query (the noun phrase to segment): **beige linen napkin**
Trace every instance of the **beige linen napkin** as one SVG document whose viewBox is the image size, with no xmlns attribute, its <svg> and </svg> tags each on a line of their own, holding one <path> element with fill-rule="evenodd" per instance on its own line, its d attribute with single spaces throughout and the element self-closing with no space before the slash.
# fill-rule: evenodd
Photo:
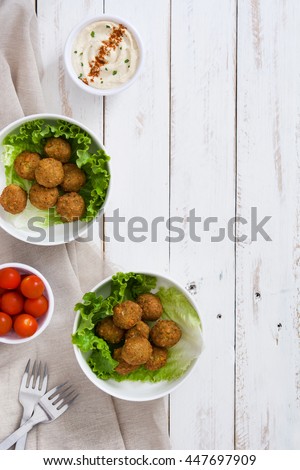
<svg viewBox="0 0 300 470">
<path fill-rule="evenodd" d="M 18 427 L 22 412 L 22 408 L 18 401 L 18 393 L 22 374 L 28 358 L 47 361 L 50 373 L 49 388 L 67 380 L 74 384 L 80 395 L 72 407 L 62 417 L 50 424 L 39 425 L 30 432 L 27 443 L 27 449 L 162 449 L 169 448 L 166 414 L 163 400 L 141 403 L 133 403 L 115 399 L 102 392 L 92 384 L 81 371 L 76 361 L 70 339 L 74 317 L 73 308 L 74 304 L 81 299 L 82 293 L 88 290 L 107 274 L 94 248 L 87 243 L 74 242 L 70 244 L 56 247 L 43 247 L 31 245 L 17 240 L 0 229 L 0 263 L 15 261 L 28 264 L 41 271 L 49 281 L 53 289 L 56 302 L 55 311 L 52 321 L 46 331 L 38 338 L 30 342 L 18 345 L 7 345 L 0 342 L 0 441 Z M 0 128 L 24 115 L 45 111 L 40 82 L 41 65 L 38 47 L 38 40 L 36 20 L 31 0 L 0 0 L 0 51 L 1 95 Z"/>
</svg>

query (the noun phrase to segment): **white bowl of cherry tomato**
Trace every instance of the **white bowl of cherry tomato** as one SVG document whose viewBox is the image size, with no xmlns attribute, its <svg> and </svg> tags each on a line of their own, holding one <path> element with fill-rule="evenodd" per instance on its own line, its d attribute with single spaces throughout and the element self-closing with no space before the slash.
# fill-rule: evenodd
<svg viewBox="0 0 300 470">
<path fill-rule="evenodd" d="M 50 322 L 54 311 L 54 299 L 52 290 L 48 282 L 40 272 L 28 265 L 17 263 L 0 264 L 0 342 L 4 343 L 13 344 L 23 343 L 34 339 L 44 331 Z"/>
</svg>

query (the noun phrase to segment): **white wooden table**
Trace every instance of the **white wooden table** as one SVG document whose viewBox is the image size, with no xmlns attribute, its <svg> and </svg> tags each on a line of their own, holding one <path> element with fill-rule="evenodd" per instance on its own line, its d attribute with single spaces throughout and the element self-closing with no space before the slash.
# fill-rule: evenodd
<svg viewBox="0 0 300 470">
<path fill-rule="evenodd" d="M 103 260 L 109 260 L 125 269 L 153 270 L 169 273 L 184 285 L 190 287 L 199 305 L 204 325 L 206 348 L 195 372 L 169 399 L 169 426 L 173 447 L 180 449 L 265 449 L 300 448 L 300 318 L 299 314 L 300 240 L 300 1 L 294 0 L 36 0 L 45 73 L 43 83 L 48 111 L 73 116 L 101 136 L 111 158 L 112 174 L 112 194 L 105 216 L 111 216 L 116 208 L 123 217 L 143 216 L 150 223 L 156 217 L 184 216 L 185 239 L 179 243 L 167 243 L 168 229 L 163 223 L 159 224 L 157 241 L 151 241 L 150 236 L 142 243 L 131 242 L 126 235 L 127 224 L 120 225 L 120 231 L 126 240 L 124 244 L 113 239 L 111 223 L 104 222 L 106 235 L 111 236 L 111 242 L 102 243 Z M 142 35 L 146 50 L 146 59 L 142 75 L 130 89 L 114 97 L 99 99 L 83 94 L 66 77 L 63 66 L 62 53 L 66 38 L 72 27 L 86 16 L 97 15 L 103 12 L 120 16 L 133 23 Z M 245 218 L 249 224 L 237 223 L 235 235 L 250 234 L 251 207 L 257 207 L 258 221 L 268 215 L 272 219 L 264 226 L 272 240 L 268 242 L 258 235 L 257 241 L 249 239 L 235 243 L 226 236 L 222 242 L 212 242 L 211 237 L 234 216 Z M 202 220 L 196 226 L 202 242 L 191 240 L 186 219 L 192 209 Z M 218 221 L 209 232 L 203 231 L 203 218 L 218 217 Z"/>
</svg>

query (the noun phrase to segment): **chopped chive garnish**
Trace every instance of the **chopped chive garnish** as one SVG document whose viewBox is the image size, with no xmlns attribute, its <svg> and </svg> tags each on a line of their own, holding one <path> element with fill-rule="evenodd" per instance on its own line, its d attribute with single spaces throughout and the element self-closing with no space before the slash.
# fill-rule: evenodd
<svg viewBox="0 0 300 470">
<path fill-rule="evenodd" d="M 115 69 L 112 73 L 112 75 L 116 75 L 117 73 L 117 71 Z"/>
<path fill-rule="evenodd" d="M 83 53 L 83 52 L 81 52 L 80 54 L 82 57 Z"/>
<path fill-rule="evenodd" d="M 105 68 L 106 71 L 108 71 L 108 68 Z"/>
<path fill-rule="evenodd" d="M 74 53 L 77 54 L 77 50 L 75 50 Z"/>
<path fill-rule="evenodd" d="M 106 28 L 112 28 L 108 25 L 106 25 Z"/>
<path fill-rule="evenodd" d="M 129 59 L 127 59 L 123 62 L 128 63 L 129 61 Z"/>
<path fill-rule="evenodd" d="M 120 50 L 122 50 L 122 46 L 121 45 Z"/>
<path fill-rule="evenodd" d="M 79 80 L 83 75 L 81 72 L 80 75 L 78 76 Z"/>
<path fill-rule="evenodd" d="M 128 68 L 130 68 L 130 65 L 128 65 Z"/>
<path fill-rule="evenodd" d="M 91 37 L 95 37 L 95 32 L 94 31 L 90 31 L 92 32 L 90 33 Z"/>
</svg>

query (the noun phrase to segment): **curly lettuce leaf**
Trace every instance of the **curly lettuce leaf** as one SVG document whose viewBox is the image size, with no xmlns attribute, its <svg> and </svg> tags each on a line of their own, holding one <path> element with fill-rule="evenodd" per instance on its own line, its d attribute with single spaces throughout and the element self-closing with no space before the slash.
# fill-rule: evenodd
<svg viewBox="0 0 300 470">
<path fill-rule="evenodd" d="M 118 362 L 113 359 L 108 345 L 104 340 L 98 337 L 91 331 L 87 331 L 86 335 L 81 335 L 77 333 L 73 336 L 73 343 L 77 345 L 83 352 L 93 351 L 89 358 L 88 362 L 91 368 L 98 377 L 103 379 L 107 379 L 111 377 Z"/>
<path fill-rule="evenodd" d="M 122 273 L 120 272 L 112 277 L 112 295 L 116 295 L 120 303 L 124 300 L 134 300 L 138 295 L 149 292 L 156 287 L 156 278 L 148 275 L 130 272 L 128 273 Z"/>
<path fill-rule="evenodd" d="M 107 165 L 109 157 L 102 148 L 94 152 L 92 140 L 89 134 L 84 131 L 78 126 L 62 120 L 47 122 L 43 120 L 34 120 L 21 125 L 20 128 L 5 137 L 3 141 L 3 150 L 1 159 L 5 167 L 6 184 L 16 184 L 20 186 L 28 192 L 33 182 L 24 180 L 17 175 L 14 169 L 14 160 L 21 152 L 25 150 L 39 153 L 42 157 L 46 156 L 44 152 L 44 147 L 48 138 L 53 137 L 61 137 L 69 141 L 71 145 L 72 151 L 70 162 L 75 163 L 87 174 L 87 180 L 85 186 L 79 191 L 84 200 L 86 205 L 86 211 L 81 221 L 90 221 L 95 218 L 104 203 L 109 185 L 110 177 Z M 34 212 L 45 219 L 41 226 L 46 227 L 53 224 L 62 223 L 61 219 L 55 211 L 55 217 L 47 215 L 46 211 L 40 211 L 35 208 Z M 18 225 L 27 226 L 29 213 L 25 212 L 18 217 Z"/>
<path fill-rule="evenodd" d="M 77 332 L 83 334 L 84 330 L 89 330 L 93 329 L 96 323 L 108 316 L 112 315 L 114 306 L 126 300 L 132 300 L 142 293 L 148 292 L 156 287 L 156 277 L 133 273 L 122 273 L 120 272 L 112 276 L 111 289 L 111 294 L 106 299 L 94 292 L 86 293 L 83 297 L 83 302 L 77 303 L 75 306 L 75 311 L 80 311 L 81 319 Z"/>
<path fill-rule="evenodd" d="M 87 181 L 84 187 L 79 192 L 85 201 L 86 205 L 86 212 L 82 220 L 89 221 L 93 219 L 98 213 L 104 203 L 109 184 L 110 178 L 107 168 L 108 157 L 103 149 L 98 149 L 97 152 L 91 155 L 87 158 L 78 157 L 76 161 L 77 166 L 85 172 L 87 176 Z"/>
<path fill-rule="evenodd" d="M 113 359 L 109 348 L 106 342 L 102 339 L 98 338 L 99 342 L 95 343 L 97 349 L 93 351 L 88 360 L 88 363 L 93 371 L 99 378 L 103 379 L 107 379 L 111 378 L 115 368 L 119 363 Z"/>
</svg>

